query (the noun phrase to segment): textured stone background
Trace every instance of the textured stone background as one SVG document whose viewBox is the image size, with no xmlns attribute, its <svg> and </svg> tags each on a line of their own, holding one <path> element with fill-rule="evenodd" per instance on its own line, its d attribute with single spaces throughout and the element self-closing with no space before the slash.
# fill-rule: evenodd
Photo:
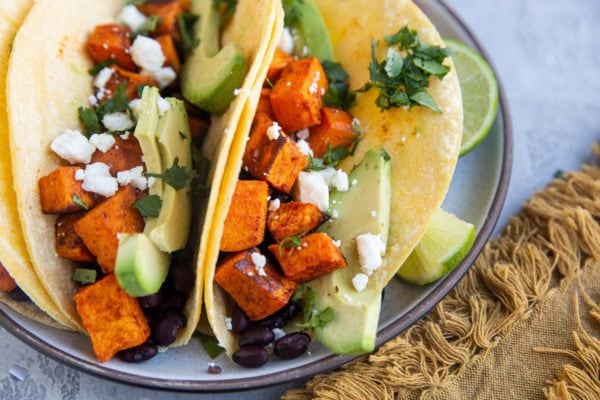
<svg viewBox="0 0 600 400">
<path fill-rule="evenodd" d="M 521 203 L 547 182 L 558 169 L 573 170 L 590 158 L 590 145 L 600 139 L 600 109 L 598 98 L 600 83 L 598 76 L 600 61 L 600 23 L 600 2 L 596 0 L 448 0 L 481 40 L 498 69 L 508 95 L 514 124 L 515 142 L 513 178 L 500 225 L 519 210 Z M 105 381 L 77 372 L 35 352 L 0 327 L 0 399 L 203 399 L 265 399 L 277 397 L 286 387 L 276 387 L 264 391 L 221 395 L 178 395 L 130 387 Z M 28 377 L 22 383 L 9 376 L 9 369 L 16 364 L 28 369 Z"/>
</svg>

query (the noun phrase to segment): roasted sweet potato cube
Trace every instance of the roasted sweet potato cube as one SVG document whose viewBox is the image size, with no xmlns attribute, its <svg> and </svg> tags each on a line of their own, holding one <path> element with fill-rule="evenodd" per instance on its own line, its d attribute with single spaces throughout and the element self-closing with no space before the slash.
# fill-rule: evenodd
<svg viewBox="0 0 600 400">
<path fill-rule="evenodd" d="M 257 249 L 251 249 L 230 256 L 221 262 L 215 273 L 215 280 L 234 300 L 252 321 L 260 320 L 275 313 L 288 303 L 296 288 L 296 283 L 278 273 L 268 260 L 263 268 L 258 268 L 254 263 L 252 257 L 253 252 L 260 254 Z"/>
<path fill-rule="evenodd" d="M 118 235 L 125 233 L 138 233 L 143 231 L 144 221 L 138 210 L 132 206 L 137 199 L 136 191 L 130 186 L 124 186 L 113 197 L 109 198 L 90 211 L 75 224 L 75 230 L 91 253 L 95 255 L 104 274 L 113 271 L 119 243 Z"/>
<path fill-rule="evenodd" d="M 273 88 L 270 96 L 272 108 L 277 121 L 288 132 L 294 132 L 317 125 L 321 122 L 320 110 L 322 106 L 322 97 L 328 86 L 327 78 L 321 64 L 315 57 L 290 62 Z"/>
<path fill-rule="evenodd" d="M 224 224 L 224 228 L 220 246 L 220 251 L 231 252 L 235 252 L 243 250 L 259 245 L 264 240 L 268 203 L 269 189 L 267 183 L 260 181 L 238 181 L 229 211 Z"/>
<path fill-rule="evenodd" d="M 16 283 L 2 264 L 1 262 L 0 264 L 0 291 L 5 292 L 10 292 L 16 288 Z"/>
<path fill-rule="evenodd" d="M 136 67 L 129 52 L 131 45 L 131 30 L 123 25 L 115 24 L 106 24 L 96 26 L 88 39 L 87 48 L 91 58 L 97 64 L 110 60 L 114 60 L 119 66 L 131 71 L 136 71 Z"/>
<path fill-rule="evenodd" d="M 290 55 L 279 49 L 276 49 L 275 54 L 267 74 L 267 79 L 273 84 L 277 82 L 281 75 L 283 71 L 293 60 L 293 59 Z"/>
<path fill-rule="evenodd" d="M 334 271 L 335 270 L 346 267 L 346 262 L 341 251 L 335 244 L 330 236 L 324 233 L 316 233 L 303 237 L 301 246 L 286 248 L 277 244 L 269 246 L 269 249 L 278 261 L 282 269 L 285 276 L 294 281 L 299 282 L 305 282 Z"/>
<path fill-rule="evenodd" d="M 162 35 L 154 39 L 159 42 L 166 59 L 165 66 L 170 66 L 174 69 L 176 73 L 180 73 L 181 65 L 179 58 L 172 36 L 168 35 Z"/>
<path fill-rule="evenodd" d="M 159 8 L 169 3 L 178 3 L 182 10 L 189 11 L 191 4 L 191 0 L 146 0 L 143 5 L 138 6 L 138 9 L 147 16 L 154 15 Z"/>
<path fill-rule="evenodd" d="M 352 123 L 353 119 L 352 115 L 344 111 L 338 109 L 325 107 L 321 109 L 321 124 L 310 129 L 310 135 L 307 140 L 313 152 L 315 157 L 321 158 L 326 154 L 329 144 L 333 150 L 342 147 L 350 149 L 357 139 L 357 133 L 353 128 Z"/>
<path fill-rule="evenodd" d="M 82 182 L 75 179 L 75 174 L 79 167 L 73 166 L 69 167 L 61 167 L 50 174 L 41 178 L 38 182 L 42 212 L 46 214 L 63 214 L 82 211 L 82 206 L 76 203 L 78 197 L 88 208 L 92 208 L 96 203 L 96 199 L 95 195 L 82 189 Z"/>
<path fill-rule="evenodd" d="M 295 202 L 289 202 L 280 205 L 279 209 L 268 212 L 267 227 L 273 238 L 278 242 L 290 237 L 311 232 L 321 225 L 325 221 L 326 217 L 324 213 L 314 204 Z"/>
<path fill-rule="evenodd" d="M 168 34 L 176 41 L 180 41 L 180 35 L 178 23 L 178 17 L 183 11 L 179 3 L 175 1 L 163 5 L 157 8 L 152 14 L 153 15 L 160 18 L 157 28 L 154 33 L 158 36 Z"/>
<path fill-rule="evenodd" d="M 288 194 L 291 191 L 297 179 L 300 172 L 305 168 L 308 163 L 308 157 L 301 152 L 295 143 L 291 141 L 283 131 L 279 131 L 279 137 L 272 139 L 267 135 L 269 128 L 274 127 L 274 123 L 266 114 L 257 114 L 244 155 L 244 164 L 248 169 L 251 174 L 258 178 L 266 181 L 278 190 Z"/>
<path fill-rule="evenodd" d="M 85 214 L 83 213 L 73 214 L 63 215 L 58 218 L 56 224 L 56 233 L 55 244 L 57 253 L 61 257 L 75 262 L 86 263 L 95 263 L 96 259 L 94 256 L 85 245 L 82 240 L 77 234 L 74 227 L 76 222 L 80 220 Z"/>
<path fill-rule="evenodd" d="M 105 86 L 105 90 L 106 94 L 104 100 L 112 97 L 119 87 L 124 83 L 126 84 L 126 94 L 130 101 L 138 97 L 138 88 L 141 86 L 158 86 L 158 83 L 152 78 L 148 76 L 126 70 L 117 66 L 113 66 L 115 71 Z"/>
<path fill-rule="evenodd" d="M 270 97 L 271 89 L 269 88 L 263 88 L 261 91 L 261 95 L 259 101 L 256 112 L 256 114 L 264 114 L 270 118 L 270 119 L 274 119 L 273 111 L 271 105 L 270 101 Z"/>
<path fill-rule="evenodd" d="M 114 274 L 110 274 L 95 283 L 84 287 L 74 296 L 77 311 L 84 327 L 90 336 L 94 352 L 101 363 L 110 359 L 118 352 L 144 343 L 150 335 L 150 329 L 144 313 L 136 299 L 128 295 L 119 285 Z"/>
<path fill-rule="evenodd" d="M 91 163 L 101 162 L 106 164 L 109 166 L 111 174 L 114 176 L 119 172 L 132 169 L 138 166 L 144 165 L 142 158 L 142 151 L 138 141 L 131 133 L 126 140 L 117 135 L 115 143 L 105 154 L 98 150 L 92 155 Z"/>
</svg>

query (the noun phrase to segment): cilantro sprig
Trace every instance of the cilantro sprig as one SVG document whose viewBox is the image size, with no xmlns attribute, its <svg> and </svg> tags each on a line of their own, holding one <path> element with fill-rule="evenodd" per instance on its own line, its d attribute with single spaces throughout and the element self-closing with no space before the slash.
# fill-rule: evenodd
<svg viewBox="0 0 600 400">
<path fill-rule="evenodd" d="M 162 18 L 157 16 L 151 16 L 146 19 L 146 20 L 140 27 L 136 33 L 138 35 L 148 36 L 154 32 L 155 32 L 161 22 Z"/>
<path fill-rule="evenodd" d="M 304 170 L 311 171 L 319 171 L 324 169 L 329 166 L 334 168 L 340 162 L 344 159 L 352 154 L 352 151 L 344 147 L 339 147 L 334 149 L 331 144 L 328 144 L 326 153 L 324 154 L 323 158 L 317 158 L 309 154 L 309 160 L 307 166 Z"/>
<path fill-rule="evenodd" d="M 174 161 L 172 166 L 167 169 L 162 173 L 146 173 L 145 176 L 148 177 L 152 177 L 162 179 L 164 183 L 172 187 L 176 190 L 180 190 L 184 188 L 189 185 L 196 176 L 195 171 L 192 170 L 179 165 L 179 159 L 177 156 Z"/>
<path fill-rule="evenodd" d="M 349 77 L 348 73 L 344 69 L 341 64 L 333 61 L 325 60 L 322 64 L 324 70 L 328 78 L 329 84 L 327 91 L 323 97 L 323 101 L 326 106 L 339 108 L 344 110 L 348 110 L 356 104 L 356 93 L 350 90 Z"/>
<path fill-rule="evenodd" d="M 430 84 L 430 78 L 435 77 L 442 80 L 450 69 L 443 64 L 445 60 L 450 54 L 449 50 L 438 46 L 431 46 L 421 43 L 415 30 L 411 30 L 408 26 L 404 26 L 397 33 L 384 36 L 384 41 L 389 45 L 385 60 L 379 61 L 377 55 L 377 49 L 380 41 L 374 40 L 372 44 L 372 60 L 369 67 L 370 81 L 357 91 L 363 92 L 375 87 L 380 93 L 376 101 L 377 106 L 383 110 L 401 107 L 424 106 L 436 112 L 441 112 L 434 100 L 426 91 Z"/>
<path fill-rule="evenodd" d="M 84 210 L 89 210 L 89 206 L 76 194 L 73 194 L 72 196 L 72 200 L 73 202 Z"/>
<path fill-rule="evenodd" d="M 278 247 L 279 255 L 282 256 L 283 249 L 296 248 L 302 246 L 303 243 L 301 238 L 303 234 L 303 233 L 289 237 L 285 238 L 279 243 Z"/>
<path fill-rule="evenodd" d="M 310 286 L 306 286 L 303 291 L 300 301 L 302 303 L 303 315 L 303 322 L 296 325 L 300 328 L 304 329 L 308 329 L 322 328 L 330 322 L 334 320 L 334 313 L 331 307 L 328 307 L 322 310 L 317 310 L 315 303 L 316 293 Z"/>
<path fill-rule="evenodd" d="M 182 12 L 177 17 L 178 28 L 180 33 L 181 39 L 180 46 L 180 50 L 184 55 L 188 55 L 193 53 L 200 43 L 200 40 L 196 37 L 195 32 L 195 26 L 198 20 L 199 20 L 199 16 L 195 14 L 187 12 Z"/>
<path fill-rule="evenodd" d="M 163 202 L 161 198 L 157 195 L 149 195 L 141 198 L 136 201 L 132 206 L 137 209 L 143 216 L 148 217 L 155 218 L 159 217 Z"/>
</svg>

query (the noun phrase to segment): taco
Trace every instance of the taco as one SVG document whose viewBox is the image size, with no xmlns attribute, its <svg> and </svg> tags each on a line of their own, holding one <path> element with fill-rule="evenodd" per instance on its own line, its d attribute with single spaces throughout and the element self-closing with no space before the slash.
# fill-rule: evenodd
<svg viewBox="0 0 600 400">
<path fill-rule="evenodd" d="M 208 319 L 218 340 L 235 362 L 246 367 L 257 367 L 269 361 L 265 346 L 272 343 L 275 355 L 286 360 L 305 354 L 312 337 L 316 339 L 337 354 L 361 354 L 374 349 L 381 303 L 381 293 L 424 234 L 432 215 L 438 210 L 448 190 L 459 154 L 462 132 L 462 100 L 458 79 L 439 33 L 412 0 L 386 1 L 353 0 L 342 5 L 336 0 L 284 0 L 286 26 L 273 59 L 264 61 L 270 66 L 260 100 L 251 102 L 246 121 L 239 124 L 226 168 L 209 239 L 212 244 L 205 258 L 205 303 Z"/>
<path fill-rule="evenodd" d="M 248 95 L 261 89 L 256 77 L 274 49 L 269 40 L 281 9 L 274 0 L 239 1 L 236 9 L 211 0 L 151 0 L 134 5 L 121 0 L 62 2 L 43 0 L 36 2 L 15 39 L 7 79 L 7 101 L 12 169 L 18 215 L 31 265 L 41 284 L 36 293 L 49 297 L 70 325 L 89 334 L 98 360 L 105 361 L 119 353 L 124 360 L 138 362 L 156 354 L 157 347 L 186 345 L 197 325 L 202 306 L 204 251 L 199 245 L 211 225 L 211 216 L 222 175 L 217 166 L 223 163 Z M 221 114 L 211 120 L 209 112 Z M 254 26 L 248 21 L 263 21 Z M 246 20 L 242 28 L 235 25 Z"/>
</svg>

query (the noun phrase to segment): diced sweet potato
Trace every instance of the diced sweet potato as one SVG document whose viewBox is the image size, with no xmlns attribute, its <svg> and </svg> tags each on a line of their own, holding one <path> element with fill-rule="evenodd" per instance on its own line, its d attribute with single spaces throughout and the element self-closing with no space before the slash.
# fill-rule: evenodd
<svg viewBox="0 0 600 400">
<path fill-rule="evenodd" d="M 220 251 L 231 252 L 235 252 L 247 249 L 258 245 L 263 241 L 264 237 L 268 204 L 269 189 L 267 183 L 260 181 L 238 181 L 229 211 L 224 224 L 224 228 L 220 246 Z"/>
<path fill-rule="evenodd" d="M 294 132 L 317 125 L 321 122 L 320 110 L 322 106 L 322 97 L 328 86 L 327 78 L 321 64 L 315 57 L 290 62 L 275 85 L 270 96 L 272 108 L 277 121 L 288 132 Z"/>
<path fill-rule="evenodd" d="M 138 88 L 141 86 L 158 86 L 158 83 L 151 77 L 126 70 L 117 66 L 113 66 L 115 71 L 105 86 L 106 95 L 102 100 L 110 98 L 123 83 L 126 83 L 126 94 L 130 101 L 138 97 Z"/>
<path fill-rule="evenodd" d="M 56 226 L 56 237 L 55 244 L 57 253 L 61 257 L 75 262 L 86 263 L 95 263 L 96 259 L 94 256 L 85 245 L 82 240 L 75 231 L 74 225 L 78 221 L 86 214 L 83 213 L 62 215 L 57 219 Z"/>
<path fill-rule="evenodd" d="M 119 243 L 118 235 L 124 233 L 138 233 L 143 231 L 144 221 L 138 210 L 132 206 L 137 199 L 136 191 L 130 186 L 124 186 L 113 197 L 109 198 L 90 211 L 75 224 L 75 230 L 91 253 L 95 255 L 104 274 L 113 271 Z"/>
<path fill-rule="evenodd" d="M 191 6 L 191 0 L 146 0 L 143 5 L 138 6 L 138 9 L 147 16 L 154 15 L 159 8 L 169 3 L 178 3 L 182 10 L 189 11 Z"/>
<path fill-rule="evenodd" d="M 114 60 L 119 66 L 131 71 L 136 71 L 136 67 L 129 52 L 131 45 L 131 33 L 130 29 L 122 25 L 116 24 L 105 24 L 96 26 L 88 40 L 87 47 L 90 55 L 95 64 L 110 60 Z"/>
<path fill-rule="evenodd" d="M 156 38 L 156 39 L 160 44 L 164 55 L 166 59 L 165 66 L 170 66 L 174 69 L 176 73 L 179 73 L 181 66 L 179 58 L 172 36 L 168 35 L 162 35 Z"/>
<path fill-rule="evenodd" d="M 296 283 L 279 274 L 268 260 L 263 268 L 257 268 L 252 259 L 252 253 L 259 253 L 258 249 L 252 249 L 234 254 L 222 261 L 215 272 L 215 281 L 228 293 L 251 320 L 256 321 L 273 314 L 282 308 L 288 303 L 296 288 Z"/>
<path fill-rule="evenodd" d="M 115 136 L 116 142 L 105 154 L 98 150 L 92 155 L 91 163 L 101 162 L 106 164 L 109 166 L 111 174 L 114 176 L 119 172 L 132 169 L 132 168 L 143 165 L 142 155 L 143 156 L 141 148 L 136 138 L 131 133 L 127 139 L 123 139 L 119 136 Z"/>
<path fill-rule="evenodd" d="M 16 288 L 16 283 L 2 264 L 1 262 L 0 264 L 0 291 L 5 292 L 10 292 Z"/>
<path fill-rule="evenodd" d="M 152 14 L 153 15 L 160 18 L 160 21 L 154 34 L 158 36 L 168 34 L 176 41 L 180 41 L 180 33 L 178 23 L 178 17 L 183 11 L 180 5 L 177 1 L 175 1 L 163 5 L 157 8 Z"/>
<path fill-rule="evenodd" d="M 352 126 L 353 119 L 352 115 L 344 111 L 338 109 L 325 107 L 321 109 L 321 124 L 311 128 L 309 137 L 307 141 L 313 151 L 315 157 L 321 158 L 326 154 L 329 144 L 333 150 L 342 147 L 350 149 L 357 138 L 357 134 Z"/>
<path fill-rule="evenodd" d="M 104 362 L 112 358 L 117 352 L 140 345 L 146 341 L 150 335 L 150 329 L 145 316 L 137 300 L 127 294 L 119 285 L 114 275 L 110 274 L 93 284 L 83 287 L 74 297 L 76 308 L 84 327 L 90 336 L 94 352 L 100 362 Z"/>
<path fill-rule="evenodd" d="M 267 74 L 267 79 L 273 84 L 277 82 L 281 75 L 283 71 L 289 64 L 293 59 L 290 55 L 279 49 L 276 49 L 275 54 L 270 66 L 269 70 Z"/>
<path fill-rule="evenodd" d="M 331 237 L 324 233 L 315 233 L 302 238 L 301 246 L 286 248 L 285 244 L 282 246 L 276 244 L 269 246 L 269 249 L 278 261 L 283 271 L 285 276 L 297 282 L 305 282 L 334 271 L 335 270 L 346 267 L 346 262 L 341 251 L 334 243 Z"/>
<path fill-rule="evenodd" d="M 325 221 L 325 215 L 316 205 L 312 204 L 296 202 L 290 202 L 279 205 L 281 206 L 275 211 L 269 211 L 268 215 L 267 224 L 268 229 L 274 239 L 279 243 L 286 238 L 311 232 L 319 226 Z"/>
<path fill-rule="evenodd" d="M 270 127 L 273 126 L 273 121 L 266 115 L 261 113 L 257 115 L 252 128 L 246 150 L 244 156 L 244 164 L 248 169 L 251 174 L 259 179 L 265 180 L 278 190 L 288 194 L 291 191 L 300 172 L 305 168 L 308 163 L 308 157 L 301 152 L 294 142 L 293 143 L 284 132 L 280 131 L 279 137 L 273 140 L 268 137 L 267 132 Z"/>
<path fill-rule="evenodd" d="M 270 97 L 271 89 L 269 88 L 264 88 L 261 90 L 261 94 L 257 108 L 256 114 L 263 114 L 267 115 L 270 119 L 274 119 L 273 111 L 271 105 L 270 101 Z"/>
<path fill-rule="evenodd" d="M 68 167 L 61 167 L 50 174 L 41 178 L 38 182 L 42 212 L 46 214 L 63 214 L 82 211 L 82 206 L 76 203 L 76 198 L 79 198 L 88 208 L 92 208 L 96 203 L 96 199 L 95 195 L 82 189 L 82 182 L 75 179 L 75 174 L 79 167 L 73 166 Z"/>
</svg>

